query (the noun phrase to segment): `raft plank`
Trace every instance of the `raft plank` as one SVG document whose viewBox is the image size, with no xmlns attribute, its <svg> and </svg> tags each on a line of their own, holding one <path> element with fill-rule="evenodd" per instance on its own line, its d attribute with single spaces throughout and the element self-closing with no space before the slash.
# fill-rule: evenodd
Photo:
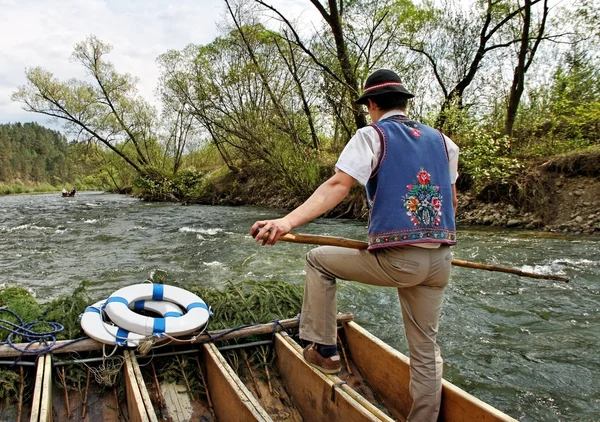
<svg viewBox="0 0 600 422">
<path fill-rule="evenodd" d="M 258 421 L 273 421 L 228 364 L 222 355 L 213 343 L 208 343 L 203 345 L 203 362 L 206 369 L 206 375 L 210 397 L 211 397 L 216 416 L 219 421 L 237 422 Z"/>
<path fill-rule="evenodd" d="M 193 343 L 188 343 L 186 345 L 206 342 L 216 337 L 219 337 L 214 341 L 222 341 L 246 337 L 255 335 L 268 334 L 285 329 L 294 328 L 298 326 L 298 318 L 292 318 L 290 319 L 282 320 L 276 325 L 269 323 L 252 326 L 241 329 L 228 333 L 229 329 L 212 331 L 198 336 Z M 54 354 L 75 352 L 98 351 L 102 350 L 104 345 L 92 339 L 87 339 L 72 343 L 72 340 L 57 341 L 53 347 L 49 352 Z M 9 345 L 0 345 L 0 357 L 13 357 L 18 356 L 22 353 Z M 27 347 L 29 352 L 34 352 L 38 350 L 45 349 L 46 346 L 38 344 L 18 343 L 14 347 L 23 349 Z M 337 315 L 337 322 L 349 321 L 353 319 L 352 313 L 343 313 Z"/>
<path fill-rule="evenodd" d="M 352 395 L 343 389 L 344 382 L 335 376 L 325 375 L 305 362 L 302 356 L 300 346 L 285 333 L 279 333 L 274 336 L 278 368 L 288 391 L 298 406 L 305 420 L 313 422 L 353 422 L 391 420 L 381 413 L 374 413 L 359 403 L 356 399 L 356 394 Z"/>
<path fill-rule="evenodd" d="M 160 384 L 161 395 L 162 395 L 164 406 L 164 414 L 169 421 L 176 422 L 186 422 L 199 419 L 193 418 L 194 414 L 194 407 L 185 386 L 186 385 L 167 382 L 165 381 Z"/>
<path fill-rule="evenodd" d="M 38 422 L 40 417 L 41 397 L 42 397 L 43 381 L 45 369 L 45 363 L 47 355 L 40 355 L 37 360 L 36 370 L 34 386 L 34 390 L 32 402 L 32 407 L 30 417 L 30 422 Z"/>
<path fill-rule="evenodd" d="M 156 414 L 154 411 L 152 403 L 141 372 L 139 364 L 135 355 L 132 351 L 129 351 L 129 355 L 131 364 L 140 394 L 141 396 L 150 422 L 158 422 Z"/>
<path fill-rule="evenodd" d="M 42 383 L 40 403 L 39 422 L 52 422 L 53 418 L 52 397 L 52 355 L 45 355 L 43 380 Z"/>
<path fill-rule="evenodd" d="M 134 372 L 130 351 L 124 350 L 124 356 L 125 360 L 124 365 L 125 369 L 124 374 L 126 389 L 127 404 L 129 416 L 131 422 L 150 422 L 147 411 L 144 404 Z"/>
<path fill-rule="evenodd" d="M 408 357 L 399 352 L 376 337 L 354 322 L 343 322 L 344 336 L 347 342 L 351 359 L 374 391 L 381 396 L 390 411 L 401 420 L 405 420 L 412 403 L 409 391 L 410 371 L 410 365 Z M 440 421 L 516 422 L 516 420 L 464 391 L 444 379 L 442 385 L 442 402 L 440 414 Z"/>
</svg>

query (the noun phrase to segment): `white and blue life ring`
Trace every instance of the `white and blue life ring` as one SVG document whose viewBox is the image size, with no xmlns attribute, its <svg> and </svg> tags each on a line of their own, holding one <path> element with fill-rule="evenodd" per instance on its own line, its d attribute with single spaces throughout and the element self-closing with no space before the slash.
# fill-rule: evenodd
<svg viewBox="0 0 600 422">
<path fill-rule="evenodd" d="M 193 333 L 206 325 L 210 316 L 210 310 L 203 300 L 196 295 L 184 289 L 168 285 L 143 283 L 122 288 L 112 294 L 107 300 L 104 309 L 111 320 L 118 326 L 130 331 L 146 336 L 159 336 L 166 334 L 173 336 L 178 336 Z M 136 313 L 130 309 L 131 304 L 141 301 L 149 300 L 170 302 L 179 305 L 186 312 L 180 316 L 166 316 L 162 318 L 147 317 Z"/>
<path fill-rule="evenodd" d="M 139 342 L 148 337 L 143 335 L 129 331 L 118 326 L 113 325 L 103 319 L 103 310 L 106 300 L 101 300 L 92 305 L 87 307 L 81 317 L 81 326 L 84 332 L 90 337 L 97 341 L 105 344 L 134 347 L 138 346 Z M 139 301 L 133 303 L 133 308 L 137 310 L 142 310 L 152 311 L 164 316 L 176 317 L 182 315 L 181 309 L 178 305 L 169 302 L 147 301 Z"/>
</svg>

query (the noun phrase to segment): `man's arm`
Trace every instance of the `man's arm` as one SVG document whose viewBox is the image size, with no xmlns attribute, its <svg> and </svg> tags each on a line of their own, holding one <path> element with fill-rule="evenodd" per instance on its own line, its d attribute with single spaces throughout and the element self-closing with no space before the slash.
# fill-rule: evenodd
<svg viewBox="0 0 600 422">
<path fill-rule="evenodd" d="M 348 194 L 352 185 L 357 181 L 352 177 L 339 169 L 333 176 L 320 185 L 308 199 L 301 205 L 284 217 L 279 219 L 258 221 L 254 223 L 250 230 L 250 235 L 254 237 L 257 242 L 262 240 L 262 245 L 268 244 L 272 245 L 276 243 L 281 236 L 288 233 L 293 229 L 309 222 L 339 204 Z M 269 237 L 262 238 L 267 232 Z"/>
</svg>

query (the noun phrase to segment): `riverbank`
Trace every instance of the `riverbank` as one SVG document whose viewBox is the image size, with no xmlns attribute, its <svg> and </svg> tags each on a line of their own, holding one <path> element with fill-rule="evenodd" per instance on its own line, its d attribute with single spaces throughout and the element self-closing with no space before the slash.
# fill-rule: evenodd
<svg viewBox="0 0 600 422">
<path fill-rule="evenodd" d="M 19 182 L 15 182 L 10 184 L 5 184 L 0 182 L 0 195 L 28 194 L 41 193 L 49 193 L 56 192 L 60 193 L 62 188 L 57 187 L 46 183 L 37 183 L 39 184 L 32 183 L 28 184 Z"/>
<path fill-rule="evenodd" d="M 496 186 L 478 193 L 469 188 L 458 192 L 457 224 L 471 226 L 485 226 L 569 233 L 600 234 L 600 152 L 560 156 L 548 161 L 530 165 L 519 177 L 508 185 Z M 285 210 L 292 209 L 301 203 L 304 198 L 283 194 L 269 178 L 252 169 L 247 169 L 237 174 L 230 174 L 224 178 L 215 181 L 209 203 L 223 205 L 256 205 Z M 347 199 L 326 215 L 336 218 L 364 219 L 368 213 L 363 187 L 355 185 Z"/>
<path fill-rule="evenodd" d="M 457 220 L 458 224 L 492 226 L 508 228 L 519 228 L 552 232 L 600 234 L 600 181 L 596 178 L 587 176 L 567 177 L 563 175 L 557 175 L 554 181 L 554 186 L 550 186 L 551 191 L 546 193 L 546 198 L 542 198 L 540 209 L 536 210 L 520 209 L 511 203 L 500 202 L 490 203 L 479 200 L 470 192 L 459 193 L 458 197 L 459 201 Z"/>
</svg>

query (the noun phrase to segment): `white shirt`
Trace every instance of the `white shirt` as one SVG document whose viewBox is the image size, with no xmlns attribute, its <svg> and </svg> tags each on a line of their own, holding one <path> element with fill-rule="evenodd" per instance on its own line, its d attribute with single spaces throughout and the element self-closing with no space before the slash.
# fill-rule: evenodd
<svg viewBox="0 0 600 422">
<path fill-rule="evenodd" d="M 366 185 L 378 163 L 381 152 L 381 141 L 378 133 L 372 126 L 367 126 L 358 130 L 348 143 L 340 155 L 336 164 L 336 171 L 341 170 L 355 179 L 363 185 Z M 458 177 L 458 162 L 459 148 L 451 139 L 443 135 L 446 142 L 446 146 L 449 160 L 450 180 L 451 184 L 455 184 Z M 419 243 L 411 245 L 423 248 L 430 249 L 438 248 L 441 245 L 433 243 Z M 396 115 L 405 115 L 399 110 L 392 110 L 383 115 L 380 120 Z"/>
<path fill-rule="evenodd" d="M 366 185 L 378 163 L 381 151 L 381 144 L 378 132 L 372 126 L 367 126 L 358 130 L 348 143 L 340 155 L 336 164 L 336 171 L 341 170 L 355 179 L 363 185 Z M 458 177 L 458 162 L 459 148 L 451 139 L 444 135 L 449 158 L 450 176 L 451 185 L 455 183 Z M 396 115 L 405 115 L 399 110 L 393 110 L 384 114 L 380 120 Z"/>
</svg>

